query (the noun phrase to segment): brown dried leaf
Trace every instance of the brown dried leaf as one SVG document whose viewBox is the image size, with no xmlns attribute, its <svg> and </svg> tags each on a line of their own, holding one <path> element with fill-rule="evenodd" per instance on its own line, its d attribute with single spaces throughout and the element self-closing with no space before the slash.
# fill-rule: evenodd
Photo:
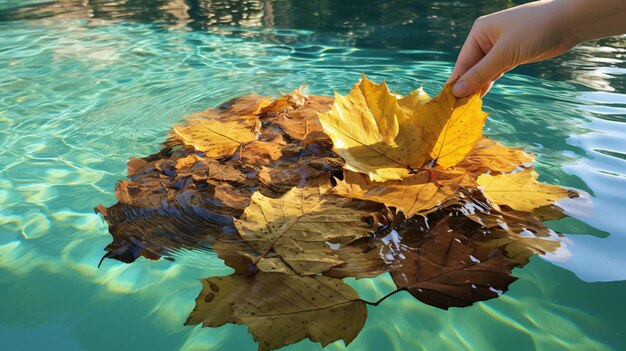
<svg viewBox="0 0 626 351">
<path fill-rule="evenodd" d="M 316 111 L 309 109 L 305 109 L 301 110 L 296 110 L 281 114 L 274 120 L 291 138 L 302 140 L 306 137 L 306 135 L 312 132 L 321 132 L 323 129 L 317 117 Z"/>
<path fill-rule="evenodd" d="M 241 162 L 247 165 L 258 167 L 266 165 L 280 158 L 286 143 L 281 134 L 271 133 L 267 133 L 262 136 L 262 140 L 257 140 L 244 145 L 241 149 L 240 154 L 240 158 Z"/>
<path fill-rule="evenodd" d="M 425 232 L 421 230 L 427 223 L 414 224 L 401 231 L 401 268 L 390 273 L 398 288 L 405 288 L 417 299 L 430 305 L 445 309 L 468 306 L 476 302 L 497 297 L 508 289 L 509 284 L 517 279 L 510 272 L 518 264 L 504 256 L 497 248 L 479 244 L 474 240 L 482 241 L 481 234 L 463 227 L 470 221 L 461 222 L 461 226 L 455 222 L 454 216 L 445 215 L 430 225 L 430 229 Z"/>
<path fill-rule="evenodd" d="M 282 112 L 285 112 L 304 106 L 306 100 L 306 96 L 303 92 L 303 87 L 295 90 L 288 94 L 284 94 L 279 98 L 273 101 L 266 106 L 260 109 L 260 114 L 264 117 L 272 117 Z"/>
</svg>

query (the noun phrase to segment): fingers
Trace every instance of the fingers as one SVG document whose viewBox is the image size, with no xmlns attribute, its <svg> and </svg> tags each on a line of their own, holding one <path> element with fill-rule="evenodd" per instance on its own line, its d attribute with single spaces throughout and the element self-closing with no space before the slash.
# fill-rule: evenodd
<svg viewBox="0 0 626 351">
<path fill-rule="evenodd" d="M 506 71 L 499 74 L 499 75 L 495 77 L 493 81 L 489 82 L 485 87 L 481 89 L 481 94 L 480 96 L 481 98 L 485 96 L 490 90 L 496 81 L 502 77 Z"/>
<path fill-rule="evenodd" d="M 456 61 L 455 66 L 448 80 L 448 82 L 455 80 L 463 76 L 466 72 L 483 58 L 485 54 L 478 43 L 474 34 L 474 30 L 471 30 L 470 33 L 463 46 Z"/>
<path fill-rule="evenodd" d="M 480 96 L 481 98 L 485 96 L 489 91 L 491 89 L 495 82 L 495 80 L 490 82 L 485 87 L 481 89 L 481 93 Z"/>
<path fill-rule="evenodd" d="M 497 47 L 495 47 L 490 51 L 479 61 L 463 74 L 454 86 L 452 91 L 455 96 L 460 97 L 464 97 L 478 91 L 482 91 L 486 93 L 490 88 L 489 84 L 497 79 L 497 78 L 502 72 L 507 71 L 506 65 L 500 57 Z"/>
</svg>

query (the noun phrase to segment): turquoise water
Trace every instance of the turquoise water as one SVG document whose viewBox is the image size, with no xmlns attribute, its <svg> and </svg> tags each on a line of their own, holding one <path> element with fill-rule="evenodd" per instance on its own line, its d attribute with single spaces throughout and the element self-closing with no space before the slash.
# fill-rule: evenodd
<svg viewBox="0 0 626 351">
<path fill-rule="evenodd" d="M 0 302 L 0 348 L 10 350 L 56 349 L 61 350 L 163 350 L 256 349 L 245 327 L 230 325 L 215 329 L 182 326 L 200 289 L 199 278 L 230 272 L 211 253 L 179 252 L 176 262 L 139 260 L 130 266 L 110 259 L 96 269 L 110 238 L 104 221 L 92 211 L 97 204 L 113 205 L 115 181 L 126 178 L 126 160 L 157 152 L 170 126 L 188 114 L 250 92 L 275 95 L 305 84 L 313 94 L 345 93 L 364 71 L 375 80 L 387 79 L 391 87 L 404 94 L 423 83 L 426 91 L 434 95 L 445 82 L 464 36 L 476 15 L 512 5 L 509 1 L 445 2 L 408 1 L 344 2 L 315 1 L 305 4 L 294 1 L 0 1 Z M 571 218 L 549 225 L 568 235 L 569 256 L 557 261 L 535 257 L 528 266 L 513 272 L 520 278 L 503 297 L 466 308 L 443 311 L 420 303 L 407 294 L 398 294 L 370 310 L 366 326 L 348 350 L 530 350 L 623 350 L 626 283 L 626 231 L 623 224 L 626 199 L 626 36 L 584 45 L 554 61 L 521 68 L 501 79 L 484 101 L 491 115 L 484 133 L 507 144 L 522 147 L 537 155 L 541 180 L 589 191 L 594 205 L 593 216 Z M 389 277 L 350 282 L 365 299 L 374 300 L 394 289 Z M 320 347 L 306 340 L 285 349 L 308 350 Z M 327 347 L 331 350 L 345 349 L 341 341 Z"/>
</svg>

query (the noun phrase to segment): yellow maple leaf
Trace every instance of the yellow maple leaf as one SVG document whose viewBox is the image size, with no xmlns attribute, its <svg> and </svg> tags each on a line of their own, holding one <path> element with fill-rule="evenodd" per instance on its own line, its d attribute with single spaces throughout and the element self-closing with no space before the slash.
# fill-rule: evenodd
<svg viewBox="0 0 626 351">
<path fill-rule="evenodd" d="M 385 84 L 378 85 L 371 82 L 364 77 L 359 84 L 355 85 L 348 95 L 344 96 L 336 93 L 334 104 L 329 112 L 319 114 L 320 121 L 325 131 L 331 138 L 333 142 L 333 150 L 347 162 L 344 168 L 356 172 L 368 174 L 373 181 L 383 181 L 391 179 L 401 179 L 409 175 L 410 168 L 417 164 L 422 165 L 427 155 L 419 148 L 421 141 L 421 129 L 411 128 L 400 128 L 400 122 L 406 123 L 408 118 L 398 104 L 396 97 L 391 95 Z"/>
<path fill-rule="evenodd" d="M 252 195 L 250 204 L 239 219 L 235 219 L 235 226 L 243 239 L 262 252 L 272 249 L 299 275 L 312 275 L 323 272 L 344 263 L 337 255 L 337 251 L 332 251 L 327 243 L 338 244 L 345 244 L 360 238 L 369 236 L 370 227 L 362 219 L 363 212 L 347 206 L 350 200 L 329 194 L 329 187 L 324 185 L 315 187 L 301 188 L 293 188 L 278 199 L 268 197 L 258 192 Z"/>
<path fill-rule="evenodd" d="M 397 95 L 398 103 L 403 110 L 407 116 L 411 116 L 414 110 L 432 99 L 427 94 L 421 87 L 404 96 Z"/>
<path fill-rule="evenodd" d="M 363 75 L 361 82 L 357 85 L 378 128 L 381 132 L 380 134 L 383 143 L 390 145 L 395 146 L 395 137 L 398 133 L 399 124 L 399 120 L 406 119 L 406 116 L 400 108 L 394 95 L 390 94 L 385 81 L 380 84 L 376 84 L 368 79 Z"/>
<path fill-rule="evenodd" d="M 424 215 L 433 210 L 437 210 L 443 203 L 453 198 L 461 185 L 470 183 L 470 177 L 463 173 L 449 171 L 435 170 L 434 174 L 439 184 L 432 182 L 430 171 L 424 170 L 408 177 L 400 181 L 372 182 L 364 175 L 348 171 L 344 172 L 344 180 L 339 180 L 333 189 L 335 193 L 343 197 L 372 201 L 382 203 L 390 207 L 394 207 L 408 218 L 418 214 Z"/>
<path fill-rule="evenodd" d="M 216 119 L 206 119 L 202 118 L 192 119 L 183 125 L 173 126 L 172 133 L 174 137 L 180 139 L 185 145 L 194 147 L 198 151 L 204 152 L 207 157 L 215 158 L 230 157 L 245 143 L 253 141 L 257 139 L 256 129 L 258 124 L 257 116 L 251 115 L 226 120 Z"/>
<path fill-rule="evenodd" d="M 434 144 L 430 150 L 430 158 L 434 160 L 436 165 L 446 168 L 451 167 L 462 161 L 482 136 L 482 130 L 487 114 L 481 110 L 482 102 L 478 93 L 465 98 L 458 98 L 452 94 L 453 83 L 447 83 L 441 93 L 433 99 L 415 111 L 413 120 L 423 126 L 424 143 L 428 145 L 434 140 Z"/>
<path fill-rule="evenodd" d="M 576 197 L 576 193 L 570 190 L 554 185 L 537 182 L 538 174 L 531 168 L 519 172 L 511 174 L 492 175 L 484 174 L 477 178 L 477 184 L 482 187 L 482 191 L 487 199 L 495 204 L 508 206 L 515 210 L 530 212 L 537 208 L 550 205 L 561 199 L 572 196 Z"/>
<path fill-rule="evenodd" d="M 479 175 L 488 172 L 508 173 L 513 172 L 516 168 L 527 166 L 534 160 L 534 156 L 530 155 L 521 149 L 508 147 L 498 143 L 485 137 L 480 140 L 461 162 L 456 165 L 455 169 L 463 171 L 473 175 Z"/>
<path fill-rule="evenodd" d="M 419 90 L 399 100 L 396 96 L 390 93 L 385 83 L 376 84 L 364 78 L 345 96 L 335 93 L 335 102 L 329 112 L 319 114 L 320 121 L 325 131 L 333 140 L 333 150 L 346 161 L 344 168 L 351 171 L 368 174 L 372 181 L 400 180 L 429 165 L 436 164 L 444 168 L 453 166 L 462 160 L 482 135 L 482 127 L 487 115 L 481 111 L 482 103 L 478 94 L 466 98 L 458 99 L 451 92 L 452 84 L 446 85 L 441 93 L 434 99 L 427 101 L 427 95 Z"/>
</svg>

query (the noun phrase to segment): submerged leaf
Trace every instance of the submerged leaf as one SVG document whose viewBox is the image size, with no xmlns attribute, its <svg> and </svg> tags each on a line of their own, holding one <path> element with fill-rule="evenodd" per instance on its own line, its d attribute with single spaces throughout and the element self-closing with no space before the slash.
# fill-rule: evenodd
<svg viewBox="0 0 626 351">
<path fill-rule="evenodd" d="M 483 238 L 488 241 L 479 243 L 484 245 L 501 247 L 506 257 L 521 265 L 526 264 L 530 256 L 535 253 L 542 255 L 551 254 L 553 258 L 557 258 L 554 254 L 558 251 L 561 256 L 570 255 L 562 239 L 561 235 L 546 227 L 541 219 L 533 213 L 493 208 L 478 190 L 472 190 L 465 195 L 469 198 L 460 210 L 463 215 L 480 226 L 488 234 Z M 552 214 L 557 214 L 555 209 Z"/>
<path fill-rule="evenodd" d="M 477 182 L 482 188 L 482 190 L 488 200 L 499 205 L 505 205 L 515 210 L 530 212 L 537 208 L 550 205 L 561 199 L 569 197 L 576 197 L 577 193 L 559 186 L 542 183 L 537 181 L 538 175 L 532 168 L 521 171 L 517 173 L 497 175 L 493 176 L 485 174 L 478 177 Z"/>
<path fill-rule="evenodd" d="M 280 198 L 276 199 L 267 197 L 257 192 L 252 196 L 251 203 L 240 218 L 235 220 L 235 226 L 243 238 L 251 243 L 251 245 L 262 252 L 272 249 L 299 275 L 311 275 L 327 271 L 333 267 L 344 263 L 331 248 L 335 244 L 343 245 L 364 237 L 368 237 L 370 228 L 363 220 L 361 211 L 347 206 L 349 200 L 329 194 L 330 187 L 322 186 L 303 188 L 293 188 Z"/>
<path fill-rule="evenodd" d="M 321 276 L 305 277 L 275 273 L 260 272 L 251 278 L 242 273 L 221 277 L 212 277 L 201 280 L 203 287 L 196 301 L 196 305 L 185 324 L 196 324 L 201 323 L 205 326 L 216 327 L 229 323 L 245 324 L 259 343 L 259 350 L 273 350 L 307 338 L 320 343 L 325 346 L 332 342 L 343 339 L 346 345 L 356 337 L 364 325 L 367 314 L 367 309 L 354 290 L 340 280 Z"/>
<path fill-rule="evenodd" d="M 404 288 L 422 302 L 441 308 L 469 306 L 475 302 L 497 297 L 508 289 L 509 284 L 517 279 L 510 272 L 518 264 L 504 256 L 498 249 L 491 246 L 479 245 L 478 242 L 484 240 L 478 232 L 470 230 L 472 226 L 467 227 L 454 223 L 455 219 L 449 216 L 445 216 L 434 223 L 427 232 L 421 230 L 427 223 L 416 223 L 400 231 L 402 244 L 401 255 L 402 268 L 390 272 L 398 288 Z M 472 222 L 464 221 L 466 225 Z"/>
</svg>

